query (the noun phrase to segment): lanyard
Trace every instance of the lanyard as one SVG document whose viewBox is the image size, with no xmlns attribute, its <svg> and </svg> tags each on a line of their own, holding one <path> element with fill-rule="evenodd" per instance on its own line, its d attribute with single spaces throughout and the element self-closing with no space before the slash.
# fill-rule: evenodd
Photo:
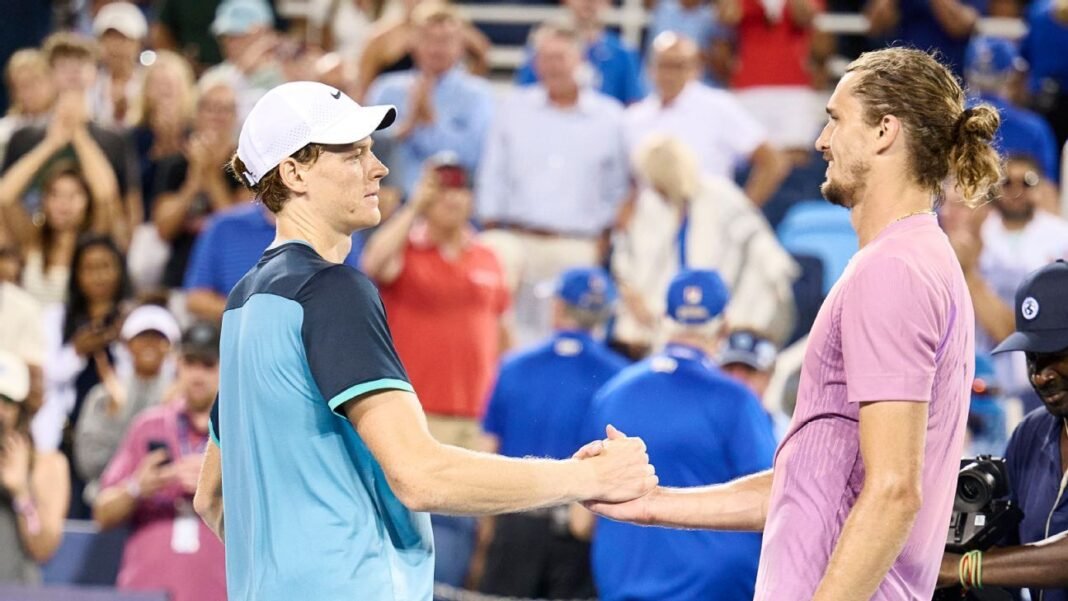
<svg viewBox="0 0 1068 601">
<path fill-rule="evenodd" d="M 190 444 L 190 438 L 191 430 L 188 417 L 184 412 L 177 415 L 178 440 L 181 458 L 194 454 L 202 454 L 206 447 L 207 437 L 196 445 Z"/>
</svg>

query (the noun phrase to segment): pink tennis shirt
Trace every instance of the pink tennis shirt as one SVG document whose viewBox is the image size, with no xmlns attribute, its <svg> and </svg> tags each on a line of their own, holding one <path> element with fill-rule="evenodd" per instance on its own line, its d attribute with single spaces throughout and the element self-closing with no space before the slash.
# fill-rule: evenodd
<svg viewBox="0 0 1068 601">
<path fill-rule="evenodd" d="M 774 476 L 760 562 L 755 600 L 811 600 L 825 572 L 844 525 L 864 484 L 865 474 L 859 447 L 859 409 L 862 402 L 895 400 L 928 403 L 928 422 L 923 467 L 923 502 L 909 538 L 872 599 L 889 601 L 928 600 L 932 597 L 948 528 L 962 448 L 974 366 L 974 313 L 961 268 L 948 241 L 932 215 L 917 215 L 893 223 L 856 254 L 822 306 L 812 328 L 802 370 L 795 414 L 773 462 Z"/>
</svg>

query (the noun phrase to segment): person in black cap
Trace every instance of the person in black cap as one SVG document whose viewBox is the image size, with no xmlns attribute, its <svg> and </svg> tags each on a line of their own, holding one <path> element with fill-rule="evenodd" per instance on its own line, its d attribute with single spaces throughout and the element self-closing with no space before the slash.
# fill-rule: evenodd
<svg viewBox="0 0 1068 601">
<path fill-rule="evenodd" d="M 1010 499 L 1023 513 L 1023 518 L 1008 545 L 979 554 L 969 560 L 978 564 L 975 569 L 961 570 L 962 556 L 948 553 L 943 557 L 938 586 L 963 585 L 966 589 L 981 586 L 1030 587 L 1032 599 L 1047 601 L 1068 601 L 1068 499 L 1068 343 L 1068 262 L 1058 260 L 1030 274 L 1018 288 L 1015 301 L 1016 331 L 994 349 L 994 353 L 1021 351 L 1026 354 L 1029 381 L 1044 405 L 1028 414 L 1013 433 L 1005 453 L 1009 474 Z M 982 575 L 978 581 L 972 574 Z"/>
</svg>

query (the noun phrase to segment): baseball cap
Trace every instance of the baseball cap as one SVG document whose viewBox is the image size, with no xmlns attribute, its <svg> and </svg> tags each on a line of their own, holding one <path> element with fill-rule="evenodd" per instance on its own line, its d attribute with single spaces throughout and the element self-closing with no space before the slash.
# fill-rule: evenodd
<svg viewBox="0 0 1068 601">
<path fill-rule="evenodd" d="M 247 170 L 242 175 L 250 185 L 255 185 L 263 176 L 286 158 L 310 143 L 329 144 L 349 144 L 357 142 L 392 124 L 396 116 L 396 109 L 391 105 L 361 106 L 341 91 L 321 83 L 309 81 L 298 81 L 281 84 L 267 92 L 253 107 L 241 128 L 237 153 Z"/>
<path fill-rule="evenodd" d="M 6 351 L 0 351 L 0 396 L 4 397 L 18 403 L 24 402 L 30 392 L 30 378 L 28 366 L 15 355 Z"/>
<path fill-rule="evenodd" d="M 160 333 L 173 344 L 177 343 L 181 336 L 180 327 L 170 312 L 165 308 L 155 305 L 143 305 L 135 309 L 128 315 L 123 323 L 120 333 L 122 339 L 128 341 L 143 333 L 152 331 Z"/>
<path fill-rule="evenodd" d="M 212 33 L 218 36 L 227 35 L 242 35 L 248 33 L 257 27 L 273 23 L 273 15 L 269 6 L 261 0 L 225 0 L 217 6 L 215 17 L 211 26 Z"/>
<path fill-rule="evenodd" d="M 1026 66 L 1015 44 L 1007 40 L 991 36 L 975 36 L 967 47 L 965 55 L 965 70 L 971 74 L 983 76 L 996 76 L 1010 70 L 1023 70 Z"/>
<path fill-rule="evenodd" d="M 774 343 L 769 340 L 749 331 L 738 331 L 730 334 L 719 358 L 720 365 L 741 364 L 746 365 L 758 371 L 767 371 L 773 366 L 777 355 L 777 350 Z"/>
<path fill-rule="evenodd" d="M 461 163 L 458 155 L 452 151 L 442 151 L 428 158 L 426 162 L 426 167 L 430 169 L 440 170 L 440 179 L 442 187 L 451 188 L 466 188 L 469 184 L 469 175 L 467 171 Z"/>
<path fill-rule="evenodd" d="M 148 26 L 145 16 L 137 6 L 128 2 L 113 2 L 103 6 L 97 14 L 93 21 L 92 28 L 94 35 L 100 36 L 109 30 L 114 30 L 128 38 L 136 40 L 142 40 L 147 36 Z"/>
<path fill-rule="evenodd" d="M 720 315 L 725 307 L 729 296 L 728 289 L 716 271 L 709 270 L 682 270 L 671 281 L 667 295 L 667 316 L 679 323 L 695 325 L 711 321 Z"/>
<path fill-rule="evenodd" d="M 579 309 L 596 312 L 602 311 L 612 307 L 617 299 L 617 291 L 611 277 L 604 269 L 595 267 L 571 268 L 563 273 L 558 279 L 555 294 L 567 304 Z"/>
<path fill-rule="evenodd" d="M 1030 273 L 1018 287 L 1015 300 L 1015 318 L 1016 330 L 991 352 L 998 353 L 1012 351 L 1022 351 L 1040 353 L 1054 353 L 1068 349 L 1068 263 L 1061 259 Z"/>
<path fill-rule="evenodd" d="M 181 354 L 186 357 L 192 357 L 212 361 L 218 361 L 219 355 L 220 331 L 216 325 L 210 322 L 202 321 L 193 324 L 185 330 L 181 343 Z"/>
</svg>

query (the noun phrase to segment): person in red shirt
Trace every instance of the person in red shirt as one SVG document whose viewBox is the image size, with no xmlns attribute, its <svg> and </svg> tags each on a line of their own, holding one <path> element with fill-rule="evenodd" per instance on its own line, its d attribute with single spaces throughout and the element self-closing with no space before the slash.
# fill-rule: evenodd
<svg viewBox="0 0 1068 601">
<path fill-rule="evenodd" d="M 504 317 L 511 302 L 503 270 L 492 250 L 475 239 L 469 221 L 472 209 L 472 196 L 468 174 L 450 152 L 430 159 L 411 199 L 370 237 L 362 258 L 362 269 L 380 288 L 394 342 L 427 415 L 430 431 L 441 442 L 467 448 L 480 448 L 480 419 L 495 376 L 499 354 L 508 346 L 508 331 Z"/>
<path fill-rule="evenodd" d="M 202 322 L 190 327 L 183 336 L 177 377 L 176 396 L 161 406 L 145 410 L 132 422 L 117 452 L 101 477 L 101 490 L 94 502 L 93 517 L 103 530 L 129 522 L 131 533 L 125 545 L 117 583 L 118 588 L 125 590 L 166 590 L 171 601 L 224 601 L 226 597 L 225 569 L 223 544 L 194 512 L 192 502 L 208 437 L 209 416 L 219 383 L 219 329 L 214 323 Z"/>
</svg>

